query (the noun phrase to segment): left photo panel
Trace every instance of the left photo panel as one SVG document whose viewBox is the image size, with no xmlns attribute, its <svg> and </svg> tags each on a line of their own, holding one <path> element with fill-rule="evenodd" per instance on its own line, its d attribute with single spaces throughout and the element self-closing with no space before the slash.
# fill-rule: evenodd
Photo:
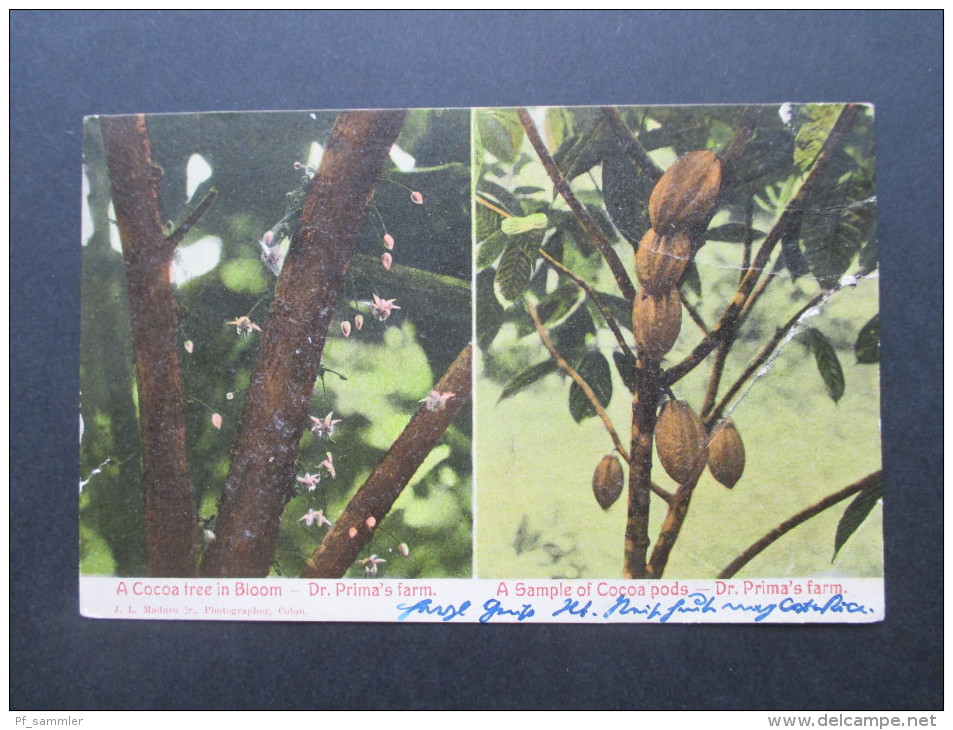
<svg viewBox="0 0 953 730">
<path fill-rule="evenodd" d="M 226 113 L 92 117 L 84 123 L 80 451 L 80 576 L 167 578 L 453 578 L 473 575 L 471 351 L 471 173 L 470 110 L 439 110 L 334 112 Z"/>
</svg>

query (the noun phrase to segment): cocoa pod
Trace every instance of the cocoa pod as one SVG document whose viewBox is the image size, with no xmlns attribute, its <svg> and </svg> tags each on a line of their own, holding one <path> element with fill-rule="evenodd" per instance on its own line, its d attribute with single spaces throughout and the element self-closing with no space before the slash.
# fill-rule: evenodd
<svg viewBox="0 0 953 730">
<path fill-rule="evenodd" d="M 738 430 L 730 419 L 726 419 L 718 424 L 712 431 L 708 448 L 708 467 L 714 479 L 724 486 L 730 489 L 738 482 L 743 473 L 745 465 L 745 450 Z"/>
<path fill-rule="evenodd" d="M 689 405 L 681 401 L 670 400 L 664 403 L 658 418 L 655 431 L 655 445 L 659 460 L 668 475 L 679 484 L 689 484 L 696 480 L 704 468 L 708 459 L 707 436 L 702 422 Z"/>
<path fill-rule="evenodd" d="M 657 297 L 641 293 L 635 299 L 632 310 L 632 332 L 637 347 L 656 361 L 661 360 L 664 355 L 671 350 L 678 336 L 681 325 L 681 301 L 678 289 L 671 289 Z"/>
<path fill-rule="evenodd" d="M 619 458 L 611 454 L 603 457 L 597 466 L 593 474 L 592 487 L 596 500 L 602 509 L 606 510 L 614 504 L 621 494 L 623 487 L 623 470 Z"/>
<path fill-rule="evenodd" d="M 653 228 L 661 234 L 667 234 L 675 230 L 687 230 L 704 222 L 711 210 L 720 190 L 721 180 L 721 161 L 709 150 L 696 150 L 685 154 L 666 170 L 654 188 L 649 200 L 649 215 Z"/>
<path fill-rule="evenodd" d="M 642 238 L 635 257 L 636 272 L 638 280 L 647 294 L 660 295 L 677 286 L 692 256 L 692 245 L 689 237 L 683 233 L 673 233 L 669 235 L 661 235 L 651 228 Z"/>
</svg>

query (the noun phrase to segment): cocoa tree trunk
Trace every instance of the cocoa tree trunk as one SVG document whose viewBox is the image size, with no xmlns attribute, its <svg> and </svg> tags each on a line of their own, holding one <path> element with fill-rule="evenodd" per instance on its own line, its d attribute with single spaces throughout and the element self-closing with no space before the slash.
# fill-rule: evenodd
<svg viewBox="0 0 953 730">
<path fill-rule="evenodd" d="M 142 462 L 146 501 L 145 528 L 148 572 L 154 576 L 186 576 L 195 574 L 194 536 L 197 524 L 185 448 L 185 413 L 178 359 L 172 289 L 169 274 L 175 243 L 166 238 L 161 227 L 158 188 L 163 170 L 151 160 L 151 150 L 144 116 L 102 117 L 101 126 L 109 171 L 111 190 L 124 256 L 138 392 Z"/>
<path fill-rule="evenodd" d="M 366 208 L 390 150 L 400 131 L 406 111 L 351 111 L 338 116 L 319 171 L 307 193 L 298 230 L 294 235 L 268 316 L 246 401 L 216 524 L 216 539 L 207 552 L 200 571 L 207 576 L 266 576 L 272 563 L 283 509 L 293 495 L 296 459 L 328 330 Z"/>
</svg>

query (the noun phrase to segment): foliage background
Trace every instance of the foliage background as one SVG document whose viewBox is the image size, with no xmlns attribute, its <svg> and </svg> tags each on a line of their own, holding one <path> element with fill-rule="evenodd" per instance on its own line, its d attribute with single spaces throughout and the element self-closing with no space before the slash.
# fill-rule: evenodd
<svg viewBox="0 0 953 730">
<path fill-rule="evenodd" d="M 11 709 L 383 708 L 462 707 L 526 708 L 919 709 L 942 706 L 942 430 L 937 394 L 941 392 L 942 250 L 942 12 L 636 13 L 529 13 L 499 14 L 337 13 L 12 13 L 11 18 L 11 285 L 10 588 Z M 783 100 L 864 100 L 878 105 L 878 159 L 881 239 L 892 242 L 882 251 L 883 425 L 885 471 L 894 486 L 886 521 L 887 622 L 865 627 L 561 627 L 404 626 L 221 624 L 178 622 L 99 622 L 77 615 L 77 430 L 81 119 L 90 114 L 220 109 L 551 104 L 747 102 Z M 481 678 L 447 691 L 446 676 L 469 676 L 479 665 Z"/>
</svg>

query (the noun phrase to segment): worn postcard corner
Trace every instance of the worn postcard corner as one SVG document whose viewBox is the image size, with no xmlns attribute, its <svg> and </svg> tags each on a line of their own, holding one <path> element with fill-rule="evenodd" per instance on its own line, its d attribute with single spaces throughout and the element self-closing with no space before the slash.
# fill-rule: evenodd
<svg viewBox="0 0 953 730">
<path fill-rule="evenodd" d="M 86 617 L 134 619 L 531 623 L 858 623 L 884 620 L 879 398 L 878 263 L 872 105 L 786 103 L 750 106 L 652 106 L 261 112 L 89 117 L 84 126 L 80 455 L 80 609 Z"/>
</svg>

